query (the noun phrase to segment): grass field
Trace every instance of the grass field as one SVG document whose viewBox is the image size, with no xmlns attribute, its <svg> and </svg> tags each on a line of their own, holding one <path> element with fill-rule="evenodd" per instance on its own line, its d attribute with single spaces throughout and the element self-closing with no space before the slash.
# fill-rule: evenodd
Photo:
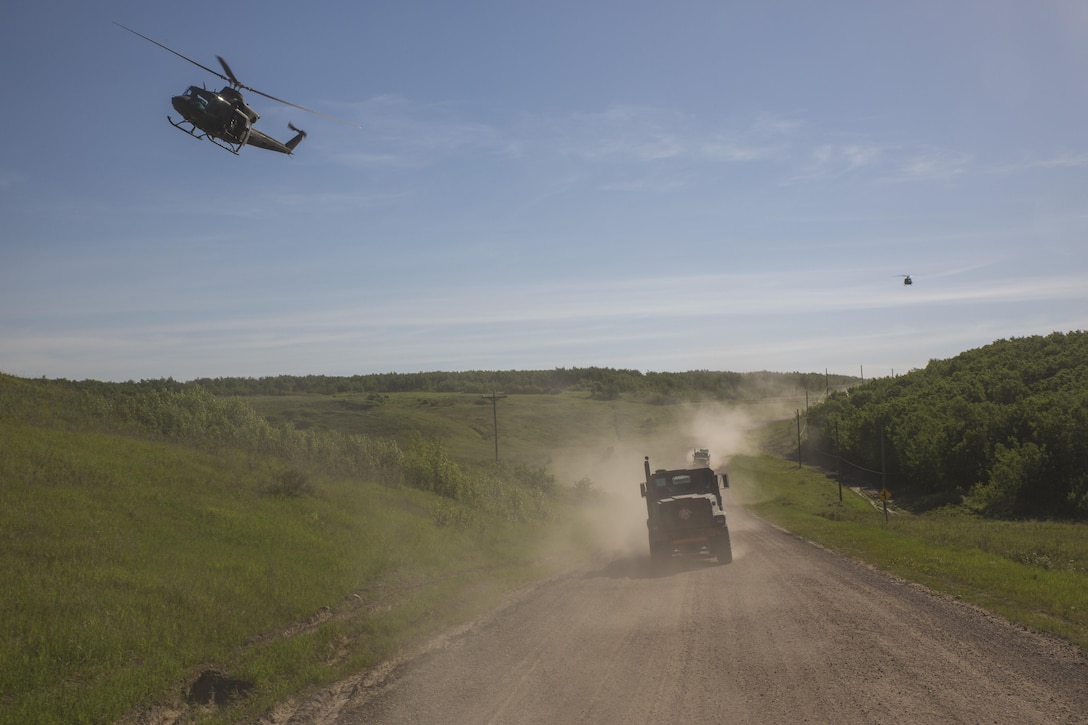
<svg viewBox="0 0 1088 725">
<path fill-rule="evenodd" d="M 497 417 L 500 458 L 533 465 L 546 465 L 562 456 L 602 455 L 610 449 L 630 449 L 636 458 L 629 466 L 636 479 L 640 475 L 642 454 L 682 464 L 690 461 L 691 448 L 717 444 L 720 450 L 735 450 L 750 427 L 767 418 L 792 415 L 796 405 L 804 405 L 804 397 L 728 406 L 719 403 L 662 405 L 637 399 L 593 400 L 584 393 L 570 392 L 552 395 L 515 395 L 499 399 L 494 407 L 484 396 L 452 393 L 404 393 L 384 395 L 336 395 L 259 396 L 243 399 L 268 420 L 305 429 L 334 430 L 373 436 L 390 436 L 404 447 L 416 432 L 442 440 L 456 459 L 465 461 L 488 460 L 494 457 L 494 431 Z"/>
<path fill-rule="evenodd" d="M 769 456 L 735 458 L 731 465 L 734 493 L 752 512 L 805 538 L 894 574 L 991 610 L 1028 627 L 1061 637 L 1088 650 L 1088 526 L 1072 523 L 990 521 L 973 517 L 943 514 L 913 515 L 900 511 L 886 517 L 867 500 L 847 490 L 840 505 L 838 484 L 815 470 L 797 467 L 796 463 Z"/>
<path fill-rule="evenodd" d="M 209 455 L 179 446 L 115 436 L 0 424 L 0 493 L 0 566 L 6 575 L 0 603 L 0 723 L 110 722 L 155 703 L 183 705 L 185 686 L 210 669 L 252 686 L 245 706 L 231 717 L 251 717 L 291 693 L 376 663 L 419 636 L 493 606 L 504 591 L 549 571 L 525 529 L 492 521 L 484 528 L 435 526 L 436 497 L 420 491 L 349 480 L 312 480 L 308 496 L 277 495 L 280 468 L 241 455 Z"/>
<path fill-rule="evenodd" d="M 303 429 L 392 437 L 405 449 L 420 435 L 439 441 L 466 471 L 481 470 L 494 458 L 494 411 L 498 415 L 499 453 L 504 462 L 547 467 L 561 488 L 550 520 L 525 525 L 479 516 L 452 524 L 448 500 L 413 488 L 293 469 L 279 460 L 225 447 L 214 452 L 185 445 L 79 428 L 73 417 L 51 414 L 31 423 L 25 405 L 0 423 L 0 564 L 8 578 L 0 599 L 0 723 L 115 722 L 135 715 L 185 710 L 209 722 L 253 722 L 274 704 L 365 668 L 442 629 L 491 608 L 511 589 L 556 572 L 605 545 L 644 546 L 644 507 L 637 490 L 645 454 L 656 468 L 685 466 L 694 447 L 710 447 L 718 465 L 729 452 L 734 496 L 758 515 L 830 548 L 1088 647 L 1088 526 L 1041 522 L 991 522 L 963 516 L 897 514 L 889 518 L 849 491 L 840 504 L 836 482 L 793 461 L 758 453 L 752 439 L 762 420 L 791 417 L 795 400 L 746 405 L 656 405 L 629 399 L 601 401 L 575 394 L 510 396 L 492 404 L 476 395 L 403 394 L 383 396 L 290 396 L 254 399 L 252 405 L 267 418 Z M 235 707 L 202 711 L 186 704 L 187 688 L 204 673 L 220 673 L 246 695 Z M 570 493 L 580 490 L 604 509 L 593 527 L 586 526 Z M 790 426 L 779 424 L 771 436 L 788 439 Z"/>
</svg>

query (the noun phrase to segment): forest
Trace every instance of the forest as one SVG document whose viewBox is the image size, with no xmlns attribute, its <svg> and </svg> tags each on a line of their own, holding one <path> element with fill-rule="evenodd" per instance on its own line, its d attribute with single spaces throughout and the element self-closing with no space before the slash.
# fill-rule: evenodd
<svg viewBox="0 0 1088 725">
<path fill-rule="evenodd" d="M 1050 518 L 1072 520 L 1088 520 L 1088 333 L 1078 331 L 1000 340 L 949 359 L 931 361 L 925 368 L 897 377 L 876 379 L 832 395 L 808 412 L 807 456 L 827 467 L 840 469 L 845 475 L 888 487 L 896 495 L 923 509 L 951 506 L 999 519 Z"/>
</svg>

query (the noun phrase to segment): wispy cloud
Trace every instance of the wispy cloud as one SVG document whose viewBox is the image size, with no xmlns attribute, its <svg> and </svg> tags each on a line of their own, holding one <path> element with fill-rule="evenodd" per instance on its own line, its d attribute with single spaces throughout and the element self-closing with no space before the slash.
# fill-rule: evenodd
<svg viewBox="0 0 1088 725">
<path fill-rule="evenodd" d="M 678 112 L 652 108 L 629 106 L 618 106 L 599 113 L 577 113 L 571 115 L 563 134 L 568 153 L 590 160 L 611 159 L 631 159 L 645 161 L 652 161 L 684 156 L 688 151 L 685 129 L 690 123 L 690 119 Z"/>
<path fill-rule="evenodd" d="M 843 268 L 825 271 L 817 280 L 807 269 L 761 273 L 731 273 L 616 279 L 562 279 L 481 286 L 470 284 L 429 285 L 400 290 L 369 286 L 312 301 L 295 297 L 281 301 L 274 294 L 252 300 L 217 296 L 212 287 L 197 297 L 167 296 L 159 307 L 117 321 L 134 335 L 176 335 L 301 330 L 320 335 L 323 331 L 386 327 L 452 327 L 533 322 L 579 323 L 625 319 L 720 318 L 808 314 L 820 312 L 992 303 L 1088 301 L 1088 273 L 1030 277 L 996 284 L 968 273 L 941 277 L 939 282 L 918 280 L 912 288 L 904 288 L 881 270 Z M 115 318 L 127 298 L 117 298 L 86 305 L 82 315 L 74 317 L 63 309 L 42 312 L 35 318 L 38 328 L 93 330 L 96 318 Z M 14 332 L 18 311 L 0 312 L 0 331 Z M 728 289 L 729 295 L 707 296 L 707 290 Z M 669 290 L 668 295 L 648 295 L 646 290 Z M 183 311 L 186 322 L 173 321 Z M 224 314 L 222 310 L 239 310 L 243 313 Z"/>
<path fill-rule="evenodd" d="M 914 152 L 909 151 L 896 160 L 887 178 L 894 181 L 924 181 L 950 178 L 967 173 L 973 158 L 967 153 L 936 150 L 926 150 Z"/>
<path fill-rule="evenodd" d="M 770 160 L 781 160 L 785 158 L 787 151 L 785 145 L 762 145 L 747 143 L 740 139 L 713 139 L 701 144 L 698 149 L 698 156 L 710 160 L 718 160 L 726 162 L 750 162 Z"/>
<path fill-rule="evenodd" d="M 666 160 L 683 160 L 696 162 L 729 163 L 781 160 L 787 155 L 787 148 L 783 139 L 795 133 L 802 125 L 796 120 L 763 115 L 751 122 L 733 124 L 735 128 L 724 128 L 711 120 L 669 109 L 629 106 L 617 106 L 598 113 L 578 113 L 550 125 L 560 128 L 565 151 L 591 161 L 621 161 L 652 162 Z"/>
<path fill-rule="evenodd" d="M 356 151 L 344 152 L 338 150 L 331 155 L 349 165 L 412 168 L 425 166 L 450 157 L 467 154 L 496 154 L 504 156 L 517 156 L 520 151 L 516 140 L 494 125 L 464 118 L 455 104 L 419 103 L 395 96 L 381 96 L 356 105 L 353 112 L 363 130 L 367 147 Z"/>
<path fill-rule="evenodd" d="M 1088 271 L 1000 280 L 977 274 L 978 266 L 949 267 L 906 288 L 884 270 L 858 265 L 824 269 L 815 277 L 808 268 L 752 272 L 738 271 L 671 276 L 559 278 L 480 285 L 465 281 L 413 286 L 362 285 L 336 294 L 250 297 L 219 284 L 162 294 L 162 280 L 149 280 L 148 291 L 130 289 L 115 298 L 88 295 L 78 315 L 63 307 L 38 309 L 31 324 L 11 306 L 0 307 L 0 335 L 5 341 L 0 369 L 17 374 L 116 378 L 170 375 L 184 379 L 208 375 L 344 372 L 346 364 L 402 370 L 415 365 L 448 370 L 458 365 L 529 367 L 553 360 L 558 364 L 603 364 L 664 369 L 820 369 L 845 359 L 891 367 L 925 364 L 916 355 L 950 355 L 1001 336 L 1071 328 L 1088 304 Z M 715 330 L 697 350 L 673 342 L 709 329 Z M 159 302 L 130 312 L 126 303 L 136 295 Z M 998 309 L 1019 311 L 1015 317 L 994 314 Z M 708 295 L 705 290 L 728 290 L 728 294 Z M 812 330 L 798 334 L 799 321 Z M 330 361 L 327 371 L 314 361 Z"/>
<path fill-rule="evenodd" d="M 677 109 L 634 105 L 617 105 L 597 111 L 580 111 L 556 114 L 522 113 L 503 123 L 482 123 L 466 118 L 457 104 L 424 104 L 393 96 L 381 96 L 358 105 L 354 112 L 369 139 L 363 147 L 344 152 L 341 145 L 329 152 L 345 164 L 362 167 L 421 168 L 453 159 L 490 155 L 513 162 L 563 160 L 595 165 L 705 165 L 762 164 L 779 174 L 784 185 L 820 183 L 863 174 L 877 182 L 925 182 L 967 174 L 974 162 L 970 153 L 897 140 L 873 140 L 872 134 L 857 134 L 857 139 L 827 141 L 829 131 L 821 133 L 799 114 L 756 113 L 744 118 L 720 119 L 704 117 Z M 695 177 L 669 180 L 606 182 L 607 190 L 672 190 L 692 182 Z M 1088 156 L 1069 155 L 1031 163 L 1034 167 L 1088 165 Z"/>
<path fill-rule="evenodd" d="M 755 117 L 750 126 L 750 133 L 755 136 L 767 136 L 783 137 L 795 135 L 804 129 L 806 125 L 805 121 L 795 116 L 767 113 L 760 113 Z"/>
<path fill-rule="evenodd" d="M 689 188 L 691 184 L 687 178 L 676 176 L 648 176 L 640 178 L 626 178 L 620 181 L 605 182 L 600 188 L 605 191 L 618 192 L 657 193 L 674 193 Z"/>
<path fill-rule="evenodd" d="M 410 197 L 409 192 L 379 191 L 366 190 L 354 191 L 349 190 L 332 192 L 328 191 L 317 192 L 288 190 L 279 190 L 260 195 L 252 200 L 252 207 L 261 210 L 274 209 L 279 211 L 288 210 L 293 214 L 303 213 L 326 214 L 330 212 L 341 213 L 347 210 L 367 210 L 396 204 Z"/>
<path fill-rule="evenodd" d="M 1088 153 L 1064 153 L 1049 157 L 1032 159 L 994 167 L 993 172 L 1001 174 L 1014 174 L 1027 171 L 1055 169 L 1068 169 L 1088 167 Z"/>
<path fill-rule="evenodd" d="M 886 150 L 879 146 L 868 144 L 823 144 L 812 149 L 809 153 L 807 159 L 796 172 L 784 181 L 788 184 L 795 184 L 819 181 L 836 178 L 855 172 L 861 169 L 873 167 L 882 161 L 886 154 Z"/>
</svg>

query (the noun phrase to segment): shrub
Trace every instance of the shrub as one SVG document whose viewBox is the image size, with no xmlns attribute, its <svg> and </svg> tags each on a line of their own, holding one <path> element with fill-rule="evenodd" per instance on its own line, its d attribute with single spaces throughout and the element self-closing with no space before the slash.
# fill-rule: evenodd
<svg viewBox="0 0 1088 725">
<path fill-rule="evenodd" d="M 280 472 L 273 483 L 269 486 L 268 491 L 273 495 L 289 497 L 293 498 L 312 493 L 314 489 L 307 475 L 303 472 L 294 468 L 287 468 Z"/>
</svg>

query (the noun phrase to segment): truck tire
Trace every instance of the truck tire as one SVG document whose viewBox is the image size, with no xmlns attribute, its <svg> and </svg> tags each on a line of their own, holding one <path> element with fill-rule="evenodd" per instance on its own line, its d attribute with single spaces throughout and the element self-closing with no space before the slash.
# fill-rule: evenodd
<svg viewBox="0 0 1088 725">
<path fill-rule="evenodd" d="M 732 562 L 731 542 L 727 534 L 717 546 L 717 560 L 719 564 L 727 564 Z"/>
</svg>

